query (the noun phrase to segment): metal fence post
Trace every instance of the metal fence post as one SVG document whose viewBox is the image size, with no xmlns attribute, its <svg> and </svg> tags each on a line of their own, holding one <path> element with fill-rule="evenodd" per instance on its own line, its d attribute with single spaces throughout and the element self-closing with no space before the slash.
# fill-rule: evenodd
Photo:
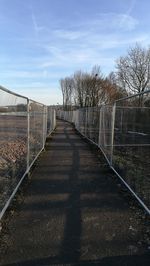
<svg viewBox="0 0 150 266">
<path fill-rule="evenodd" d="M 87 133 L 89 132 L 89 123 L 88 118 L 89 120 L 89 107 L 86 107 L 86 114 L 85 118 L 86 116 L 85 127 L 85 136 L 89 136 L 88 135 Z"/>
<path fill-rule="evenodd" d="M 53 127 L 53 131 L 55 129 L 56 125 L 56 111 L 57 110 L 53 109 L 53 122 L 54 120 Z"/>
<path fill-rule="evenodd" d="M 45 142 L 45 138 L 46 124 L 46 108 L 43 104 L 43 114 L 42 112 L 43 118 L 43 128 L 42 132 L 43 142 L 43 148 L 44 150 Z"/>
<path fill-rule="evenodd" d="M 30 160 L 30 103 L 28 98 L 27 100 L 27 172 L 29 170 Z"/>
<path fill-rule="evenodd" d="M 102 106 L 100 107 L 99 116 L 99 136 L 98 145 L 100 148 L 101 144 L 101 112 Z"/>
<path fill-rule="evenodd" d="M 114 103 L 112 110 L 112 120 L 111 131 L 112 129 L 111 136 L 111 149 L 110 160 L 110 164 L 112 167 L 113 157 L 113 152 L 114 140 L 114 136 L 115 122 L 116 108 L 116 103 Z"/>
<path fill-rule="evenodd" d="M 47 128 L 48 114 L 48 108 L 49 107 L 45 106 L 45 140 L 46 142 L 47 133 L 47 129 L 49 128 Z"/>
</svg>

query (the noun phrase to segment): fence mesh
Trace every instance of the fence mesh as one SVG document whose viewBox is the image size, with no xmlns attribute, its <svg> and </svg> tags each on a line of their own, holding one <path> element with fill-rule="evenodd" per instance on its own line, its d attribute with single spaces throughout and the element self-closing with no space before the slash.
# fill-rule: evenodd
<svg viewBox="0 0 150 266">
<path fill-rule="evenodd" d="M 100 120 L 99 141 L 99 145 L 104 153 L 109 162 L 111 162 L 112 158 L 113 140 L 113 122 L 114 116 L 113 107 L 111 106 L 102 106 L 100 110 Z"/>
<path fill-rule="evenodd" d="M 9 197 L 16 185 L 16 184 L 26 170 L 27 152 L 27 126 L 28 122 L 27 117 L 27 99 L 19 97 L 20 96 L 13 95 L 0 89 L 0 207 L 1 209 Z"/>
<path fill-rule="evenodd" d="M 30 122 L 29 129 L 29 135 L 30 157 L 29 162 L 31 164 L 43 147 L 44 141 L 44 122 L 45 117 L 44 116 L 45 114 L 44 105 L 34 102 L 30 100 L 29 103 L 29 118 Z"/>
<path fill-rule="evenodd" d="M 54 108 L 52 107 L 47 107 L 47 123 L 46 121 L 47 125 L 47 134 L 50 134 L 54 129 L 56 125 L 56 112 Z"/>
<path fill-rule="evenodd" d="M 112 162 L 114 167 L 119 173 L 123 178 L 143 201 L 146 205 L 150 207 L 150 93 L 147 93 L 140 95 L 135 96 L 128 99 L 118 101 L 116 105 L 116 110 L 114 128 L 114 136 L 113 157 Z"/>
<path fill-rule="evenodd" d="M 1 87 L 0 88 L 0 214 L 2 211 L 17 185 L 21 179 L 29 170 L 35 159 L 43 148 L 46 140 L 46 136 L 54 130 L 56 124 L 55 113 L 54 109 L 48 107 L 41 104 L 28 99 L 19 95 L 12 93 Z"/>
<path fill-rule="evenodd" d="M 142 94 L 133 96 L 117 101 L 114 106 L 110 106 L 104 105 L 100 107 L 95 107 L 83 108 L 70 112 L 58 111 L 57 116 L 75 124 L 76 129 L 89 139 L 98 144 L 108 161 L 110 166 L 116 171 L 136 195 L 143 204 L 149 208 L 150 208 L 150 90 Z"/>
</svg>

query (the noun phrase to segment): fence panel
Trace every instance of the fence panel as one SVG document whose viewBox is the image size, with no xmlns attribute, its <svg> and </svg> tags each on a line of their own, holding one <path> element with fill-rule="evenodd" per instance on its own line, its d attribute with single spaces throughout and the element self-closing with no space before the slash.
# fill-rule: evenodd
<svg viewBox="0 0 150 266">
<path fill-rule="evenodd" d="M 28 123 L 27 116 L 27 99 L 10 93 L 1 89 L 0 90 L 0 210 L 1 210 L 9 198 L 16 185 L 22 176 L 25 172 L 27 167 L 27 143 L 28 139 L 27 134 L 27 127 Z"/>
<path fill-rule="evenodd" d="M 56 113 L 54 108 L 52 107 L 47 107 L 47 135 L 51 134 L 51 132 L 55 129 L 56 123 Z"/>
<path fill-rule="evenodd" d="M 29 155 L 29 164 L 31 164 L 43 148 L 43 144 L 44 124 L 44 105 L 37 103 L 31 100 L 29 102 L 30 125 L 29 126 L 29 148 L 30 146 Z"/>
<path fill-rule="evenodd" d="M 86 127 L 86 108 L 81 108 L 83 109 L 79 109 L 78 120 L 79 120 L 78 123 L 78 130 L 79 130 L 81 134 L 85 135 Z"/>
<path fill-rule="evenodd" d="M 61 114 L 58 114 L 59 117 L 74 123 L 77 130 L 90 140 L 99 145 L 105 156 L 110 166 L 118 175 L 146 210 L 150 213 L 150 190 L 150 91 L 116 101 L 115 105 L 113 106 L 104 105 L 100 107 L 88 107 L 79 109 L 73 112 L 73 118 L 70 119 L 69 112 L 61 111 Z"/>
<path fill-rule="evenodd" d="M 117 100 L 114 132 L 114 136 L 113 159 L 113 166 L 117 171 L 120 175 L 127 183 L 131 188 L 142 200 L 150 208 L 150 93 L 145 93 L 145 94 L 118 101 Z"/>
<path fill-rule="evenodd" d="M 24 177 L 29 171 L 32 165 L 39 154 L 42 150 L 45 144 L 46 136 L 54 130 L 56 123 L 55 111 L 44 105 L 36 102 L 7 90 L 0 86 L 0 220 L 9 205 L 9 204 L 16 192 Z M 47 118 L 49 113 L 49 118 Z M 48 124 L 49 126 L 47 130 Z"/>
<path fill-rule="evenodd" d="M 84 129 L 82 132 L 87 138 L 91 140 L 97 144 L 98 144 L 99 138 L 99 120 L 100 108 L 98 107 L 85 107 L 87 108 L 79 109 L 79 115 L 81 112 L 82 116 L 82 121 L 81 119 Z M 83 115 L 84 113 L 84 117 Z"/>
<path fill-rule="evenodd" d="M 107 106 L 102 106 L 100 110 L 100 122 L 99 139 L 99 148 L 100 146 L 102 150 L 110 164 L 111 164 L 112 157 L 113 141 L 113 117 L 114 115 L 113 110 L 113 106 L 109 106 L 105 105 Z"/>
</svg>

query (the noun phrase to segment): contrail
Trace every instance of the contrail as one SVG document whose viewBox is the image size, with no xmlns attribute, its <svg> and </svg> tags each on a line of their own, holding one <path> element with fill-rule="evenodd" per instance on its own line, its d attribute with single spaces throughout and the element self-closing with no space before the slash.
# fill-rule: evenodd
<svg viewBox="0 0 150 266">
<path fill-rule="evenodd" d="M 126 20 L 130 17 L 130 13 L 131 14 L 134 7 L 135 7 L 136 1 L 137 0 L 132 0 L 130 5 L 127 11 L 123 14 L 122 19 L 120 22 L 120 26 L 125 24 Z"/>
<path fill-rule="evenodd" d="M 31 10 L 31 15 L 33 26 L 35 33 L 36 37 L 38 37 L 40 31 L 44 30 L 46 28 L 38 25 L 36 17 L 33 11 L 32 5 L 30 8 Z"/>
<path fill-rule="evenodd" d="M 130 15 L 136 3 L 136 0 L 132 0 L 130 5 L 126 13 L 126 15 Z"/>
<path fill-rule="evenodd" d="M 39 31 L 39 27 L 38 27 L 35 15 L 34 16 L 33 10 L 31 14 L 31 15 L 34 28 L 36 35 L 38 36 Z"/>
</svg>

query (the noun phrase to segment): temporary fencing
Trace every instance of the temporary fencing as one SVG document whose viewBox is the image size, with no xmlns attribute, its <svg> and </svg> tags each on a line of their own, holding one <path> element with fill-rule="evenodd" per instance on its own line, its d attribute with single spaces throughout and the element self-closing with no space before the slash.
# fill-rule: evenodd
<svg viewBox="0 0 150 266">
<path fill-rule="evenodd" d="M 12 92 L 0 86 L 0 219 L 1 219 L 6 210 L 19 187 L 26 174 L 29 173 L 31 167 L 43 149 L 45 144 L 46 138 L 54 129 L 56 124 L 56 120 L 55 109 L 34 101 L 22 96 Z"/>
<path fill-rule="evenodd" d="M 105 105 L 98 107 L 87 107 L 72 111 L 63 111 L 61 110 L 57 111 L 57 116 L 62 119 L 66 120 L 75 124 L 76 129 L 83 135 L 98 146 L 102 151 L 110 166 L 115 172 L 130 191 L 136 198 L 148 213 L 150 214 L 150 144 L 150 91 L 146 91 L 129 97 L 118 100 L 113 106 Z"/>
</svg>

